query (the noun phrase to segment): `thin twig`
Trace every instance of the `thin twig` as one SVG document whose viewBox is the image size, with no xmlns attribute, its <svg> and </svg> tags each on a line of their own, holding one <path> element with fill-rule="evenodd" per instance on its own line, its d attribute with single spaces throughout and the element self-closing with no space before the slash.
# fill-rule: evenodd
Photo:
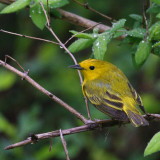
<svg viewBox="0 0 160 160">
<path fill-rule="evenodd" d="M 60 131 L 60 136 L 63 146 L 66 156 L 66 160 L 70 160 L 67 148 L 67 145 L 65 140 L 63 136 L 62 130 L 60 128 L 59 133 Z"/>
<path fill-rule="evenodd" d="M 29 72 L 29 68 L 27 71 L 25 70 L 24 69 L 19 63 L 18 61 L 17 61 L 13 58 L 8 55 L 5 55 L 5 65 L 7 61 L 7 58 L 11 59 L 13 61 L 21 68 L 25 75 L 22 79 L 23 81 L 25 76 L 26 78 L 26 74 L 27 76 Z"/>
<path fill-rule="evenodd" d="M 51 138 L 49 148 L 49 152 L 53 151 L 52 150 L 53 143 Z"/>
<path fill-rule="evenodd" d="M 88 28 L 77 33 L 71 36 L 64 44 L 65 45 L 72 39 L 78 35 L 78 34 L 83 33 L 89 30 L 94 28 L 95 27 L 101 23 L 99 23 L 94 26 L 92 26 Z"/>
<path fill-rule="evenodd" d="M 47 6 L 48 16 L 49 24 L 51 22 L 50 13 L 49 0 L 47 0 Z"/>
<path fill-rule="evenodd" d="M 103 128 L 106 127 L 112 127 L 117 125 L 118 127 L 120 123 L 120 121 L 117 121 L 110 119 L 106 120 L 100 120 L 94 121 L 90 124 L 84 125 L 77 127 L 67 129 L 63 130 L 62 131 L 63 135 L 69 135 L 78 133 L 83 132 L 90 131 Z M 7 150 L 22 146 L 29 144 L 35 143 L 39 141 L 40 140 L 46 139 L 54 137 L 59 137 L 60 135 L 59 129 L 55 131 L 45 133 L 37 134 L 34 135 L 35 138 L 36 136 L 36 142 L 33 138 L 32 139 L 33 135 L 28 137 L 26 140 L 21 141 L 14 144 L 12 144 L 4 148 Z M 160 121 L 160 114 L 146 114 L 148 115 L 144 115 L 144 119 L 145 118 L 149 121 L 155 120 L 156 121 Z M 131 122 L 128 121 L 124 121 L 126 122 L 121 122 L 121 124 L 126 124 Z"/>
<path fill-rule="evenodd" d="M 73 55 L 65 46 L 59 39 L 52 29 L 48 26 L 47 27 L 48 29 L 57 40 L 62 48 L 65 49 L 65 50 L 69 55 L 71 57 L 75 64 L 78 64 L 77 61 Z M 80 71 L 78 71 L 79 76 L 81 84 L 82 84 L 83 81 Z"/>
<path fill-rule="evenodd" d="M 59 45 L 59 43 L 45 39 L 40 38 L 36 37 L 35 37 L 24 35 L 17 33 L 12 32 L 1 29 L 0 28 L 0 32 L 2 32 L 14 35 L 26 38 L 33 39 L 46 42 L 54 44 Z"/>
<path fill-rule="evenodd" d="M 15 60 L 15 59 L 8 55 L 5 55 L 5 63 L 7 63 L 7 60 L 8 58 L 15 62 L 22 70 L 24 73 L 27 72 L 29 71 L 25 71 L 23 67 L 19 64 L 20 63 Z"/>
<path fill-rule="evenodd" d="M 64 45 L 58 37 L 53 30 L 50 25 L 50 20 L 49 22 L 48 16 L 45 10 L 44 6 L 42 2 L 40 2 L 40 4 L 46 17 L 47 21 L 47 25 L 46 26 L 47 28 L 54 37 L 59 43 L 61 47 L 65 50 L 72 59 L 76 65 L 77 63 L 77 61 L 73 55 L 68 49 L 65 45 L 65 43 Z M 86 97 L 83 98 L 85 98 L 86 108 L 88 114 L 88 118 L 91 119 L 91 117 L 87 101 Z M 81 85 L 82 85 L 83 81 L 83 79 L 80 71 L 79 70 L 77 71 L 79 76 Z"/>
<path fill-rule="evenodd" d="M 91 121 L 91 118 L 92 120 L 90 110 L 87 97 L 85 95 L 84 98 L 86 106 L 88 117 Z"/>
<path fill-rule="evenodd" d="M 74 62 L 76 65 L 77 63 L 77 61 L 73 55 L 66 47 L 60 40 L 54 32 L 50 26 L 50 23 L 46 12 L 42 2 L 40 2 L 40 4 L 42 8 L 44 13 L 47 20 L 47 25 L 46 26 L 47 28 L 59 43 L 60 46 L 67 52 Z M 80 79 L 81 85 L 83 81 L 83 80 L 81 75 L 79 70 L 78 72 Z"/>
<path fill-rule="evenodd" d="M 6 4 L 10 4 L 14 2 L 16 0 L 0 0 L 0 2 Z"/>
<path fill-rule="evenodd" d="M 146 40 L 149 34 L 149 30 L 148 23 L 146 15 L 146 12 L 148 5 L 146 1 L 144 2 L 143 0 L 143 18 L 145 25 L 146 30 L 146 34 L 144 38 Z"/>
<path fill-rule="evenodd" d="M 50 22 L 49 18 L 47 14 L 47 11 L 46 11 L 42 2 L 39 2 L 42 8 L 45 15 L 46 21 L 47 21 L 47 25 L 50 26 Z"/>
<path fill-rule="evenodd" d="M 31 78 L 25 73 L 22 72 L 13 67 L 1 60 L 0 61 L 0 65 L 4 67 L 12 72 L 13 72 L 21 77 L 27 81 L 33 86 L 41 92 L 50 97 L 51 99 L 59 104 L 65 108 L 70 112 L 76 116 L 78 118 L 84 123 L 86 123 L 84 124 L 88 123 L 88 120 L 82 115 L 72 107 L 70 106 L 59 98 L 54 95 L 50 92 L 46 90 L 46 89 L 41 86 Z"/>
<path fill-rule="evenodd" d="M 116 21 L 114 19 L 100 12 L 99 12 L 88 5 L 88 3 L 86 3 L 84 4 L 76 0 L 71 0 L 73 1 L 86 9 L 87 9 L 105 18 L 110 21 L 114 21 L 112 20 Z"/>
</svg>

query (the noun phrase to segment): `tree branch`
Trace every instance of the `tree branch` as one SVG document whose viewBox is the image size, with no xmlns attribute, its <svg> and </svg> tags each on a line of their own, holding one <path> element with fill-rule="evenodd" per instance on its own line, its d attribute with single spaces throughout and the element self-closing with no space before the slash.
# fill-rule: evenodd
<svg viewBox="0 0 160 160">
<path fill-rule="evenodd" d="M 103 128 L 106 127 L 113 127 L 113 126 L 125 124 L 130 123 L 129 121 L 122 122 L 114 120 L 109 119 L 107 120 L 100 120 L 92 121 L 92 123 L 85 125 L 68 129 L 62 130 L 63 135 L 69 135 L 78 133 L 88 131 L 90 131 Z M 32 144 L 38 142 L 40 140 L 46 139 L 54 137 L 59 137 L 60 135 L 59 129 L 55 131 L 49 132 L 38 134 L 34 134 L 28 137 L 26 140 L 18 142 L 19 143 L 12 144 L 6 147 L 5 146 L 5 150 L 7 150 L 22 146 L 29 144 Z M 160 114 L 146 114 L 148 115 L 144 115 L 144 119 L 145 117 L 148 121 L 155 120 L 160 121 Z"/>
<path fill-rule="evenodd" d="M 62 19 L 67 21 L 75 25 L 76 25 L 80 26 L 84 28 L 88 28 L 96 26 L 95 28 L 99 29 L 99 32 L 103 32 L 109 29 L 110 29 L 110 27 L 105 25 L 101 24 L 98 23 L 85 18 L 77 15 L 73 13 L 71 13 L 67 11 L 61 9 L 57 9 L 60 13 L 62 17 Z M 9 4 L 13 3 L 15 1 L 13 0 L 0 0 L 0 3 Z M 55 16 L 51 14 L 51 16 L 55 17 Z"/>
<path fill-rule="evenodd" d="M 0 0 L 0 3 L 9 4 L 13 3 L 15 0 Z"/>
<path fill-rule="evenodd" d="M 79 5 L 85 8 L 86 9 L 87 9 L 105 18 L 110 21 L 116 21 L 114 19 L 100 12 L 99 12 L 91 7 L 90 7 L 88 3 L 82 3 L 76 0 L 71 0 L 73 1 Z"/>
<path fill-rule="evenodd" d="M 110 27 L 105 25 L 101 24 L 98 23 L 85 18 L 77 15 L 73 13 L 71 13 L 61 9 L 57 9 L 60 13 L 62 15 L 62 19 L 63 19 L 75 25 L 76 25 L 80 26 L 84 28 L 88 28 L 96 26 L 95 28 L 99 29 L 99 32 L 103 32 L 109 29 L 110 29 Z"/>
<path fill-rule="evenodd" d="M 60 136 L 63 146 L 66 156 L 66 160 L 70 160 L 67 148 L 67 144 L 63 136 L 62 130 L 60 128 L 59 133 L 60 131 Z"/>
<path fill-rule="evenodd" d="M 0 28 L 0 32 L 3 32 L 9 34 L 15 35 L 21 37 L 32 39 L 38 40 L 41 41 L 50 43 L 58 45 L 60 44 L 53 41 L 45 39 L 42 38 L 29 36 L 21 34 L 8 31 L 1 29 Z"/>
<path fill-rule="evenodd" d="M 0 61 L 0 65 L 4 67 L 12 72 L 13 72 L 21 77 L 30 83 L 30 84 L 41 92 L 48 96 L 49 97 L 54 101 L 56 102 L 65 108 L 70 112 L 76 116 L 78 118 L 84 123 L 86 123 L 84 124 L 88 123 L 88 120 L 81 114 L 73 108 L 59 98 L 54 95 L 50 92 L 46 90 L 46 89 L 41 86 L 27 75 L 27 74 L 20 71 L 13 67 L 1 60 Z"/>
</svg>

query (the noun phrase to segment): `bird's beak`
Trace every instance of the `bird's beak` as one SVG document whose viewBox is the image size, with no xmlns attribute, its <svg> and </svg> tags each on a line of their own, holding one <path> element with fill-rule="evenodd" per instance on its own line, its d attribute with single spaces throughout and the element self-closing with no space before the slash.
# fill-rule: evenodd
<svg viewBox="0 0 160 160">
<path fill-rule="evenodd" d="M 84 68 L 79 65 L 73 65 L 69 66 L 69 68 L 78 69 L 79 70 L 83 70 Z"/>
</svg>

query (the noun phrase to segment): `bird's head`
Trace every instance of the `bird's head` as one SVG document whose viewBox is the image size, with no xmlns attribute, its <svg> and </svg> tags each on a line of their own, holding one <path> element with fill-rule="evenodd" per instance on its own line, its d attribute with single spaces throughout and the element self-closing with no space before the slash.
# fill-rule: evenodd
<svg viewBox="0 0 160 160">
<path fill-rule="evenodd" d="M 84 77 L 84 80 L 92 80 L 98 78 L 99 76 L 103 76 L 104 72 L 106 72 L 108 67 L 109 67 L 109 63 L 107 62 L 95 59 L 89 59 L 85 60 L 81 62 L 77 65 L 73 65 L 69 67 L 72 68 L 80 70 Z"/>
</svg>

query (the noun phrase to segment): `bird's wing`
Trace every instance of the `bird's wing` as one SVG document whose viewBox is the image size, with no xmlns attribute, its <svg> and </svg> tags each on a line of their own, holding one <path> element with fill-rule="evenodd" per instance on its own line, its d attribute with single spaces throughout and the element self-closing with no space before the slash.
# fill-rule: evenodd
<svg viewBox="0 0 160 160">
<path fill-rule="evenodd" d="M 142 104 L 143 106 L 142 101 L 140 97 L 130 83 L 128 81 L 128 87 L 129 87 L 134 99 L 137 103 L 138 105 L 142 106 Z"/>
<path fill-rule="evenodd" d="M 140 97 L 132 86 L 129 82 L 126 76 L 119 70 L 118 69 L 116 73 L 114 70 L 110 70 L 112 71 L 108 71 L 113 73 L 107 73 L 112 76 L 108 77 L 110 76 L 105 76 L 106 81 L 110 81 L 108 82 L 110 83 L 112 87 L 111 92 L 113 92 L 113 94 L 117 94 L 116 93 L 120 94 L 119 98 L 120 96 L 123 100 L 124 97 L 129 97 L 134 99 L 137 105 L 142 106 L 143 106 L 142 102 Z M 112 81 L 109 80 L 112 79 Z"/>
<path fill-rule="evenodd" d="M 92 104 L 97 105 L 101 105 L 101 100 L 102 102 L 101 98 L 98 93 L 100 92 L 100 88 L 95 87 L 97 88 L 93 87 L 95 86 L 90 85 L 90 83 L 85 83 L 84 85 L 83 83 L 82 90 L 84 95 L 89 99 Z"/>
<path fill-rule="evenodd" d="M 117 110 L 122 110 L 123 106 L 123 102 L 121 98 L 117 95 L 112 93 L 110 88 L 110 84 L 108 84 L 106 83 L 93 81 L 91 84 L 91 82 L 87 84 L 83 85 L 83 90 L 84 94 L 91 102 L 93 104 L 97 106 L 103 105 L 104 106 L 113 108 Z"/>
<path fill-rule="evenodd" d="M 146 112 L 143 105 L 141 98 L 137 92 L 135 90 L 129 82 L 128 85 L 132 94 L 134 99 L 137 103 L 137 104 L 142 111 L 142 112 L 146 113 Z"/>
</svg>

